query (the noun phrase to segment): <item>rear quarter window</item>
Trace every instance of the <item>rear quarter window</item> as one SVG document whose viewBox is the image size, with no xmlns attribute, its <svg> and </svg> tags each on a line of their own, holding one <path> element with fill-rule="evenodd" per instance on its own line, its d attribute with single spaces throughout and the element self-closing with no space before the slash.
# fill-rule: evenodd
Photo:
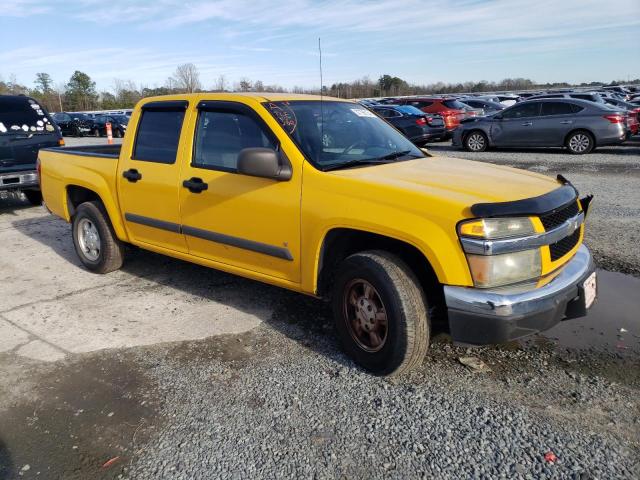
<svg viewBox="0 0 640 480">
<path fill-rule="evenodd" d="M 133 156 L 133 160 L 138 160 L 169 164 L 175 163 L 180 135 L 185 112 L 182 108 L 181 110 L 144 110 L 138 127 Z"/>
</svg>

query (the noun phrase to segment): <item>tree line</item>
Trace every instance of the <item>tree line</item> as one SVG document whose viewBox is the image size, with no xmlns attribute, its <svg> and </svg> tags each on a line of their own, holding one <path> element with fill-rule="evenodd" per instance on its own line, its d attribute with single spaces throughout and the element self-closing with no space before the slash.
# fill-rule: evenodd
<svg viewBox="0 0 640 480">
<path fill-rule="evenodd" d="M 321 94 L 319 87 L 310 88 L 295 86 L 289 89 L 276 85 L 268 85 L 259 80 L 244 78 L 232 83 L 224 75 L 220 75 L 208 88 L 202 85 L 198 69 L 192 62 L 177 67 L 173 75 L 167 78 L 163 86 L 149 87 L 145 85 L 138 85 L 132 80 L 114 79 L 111 90 L 97 91 L 96 84 L 87 73 L 75 71 L 66 83 L 55 84 L 50 75 L 44 72 L 37 73 L 33 88 L 19 84 L 14 74 L 6 81 L 0 76 L 0 94 L 22 94 L 34 97 L 50 111 L 67 111 L 106 110 L 132 108 L 143 97 L 181 93 L 206 92 L 283 92 Z M 365 98 L 404 95 L 443 94 L 470 92 L 509 91 L 571 87 L 593 87 L 602 85 L 633 84 L 640 84 L 640 80 L 582 83 L 578 85 L 566 83 L 552 83 L 540 84 L 526 78 L 507 78 L 499 82 L 479 81 L 478 82 L 417 84 L 408 82 L 396 76 L 386 74 L 373 81 L 367 76 L 350 82 L 342 82 L 322 87 L 322 94 L 342 98 Z"/>
</svg>

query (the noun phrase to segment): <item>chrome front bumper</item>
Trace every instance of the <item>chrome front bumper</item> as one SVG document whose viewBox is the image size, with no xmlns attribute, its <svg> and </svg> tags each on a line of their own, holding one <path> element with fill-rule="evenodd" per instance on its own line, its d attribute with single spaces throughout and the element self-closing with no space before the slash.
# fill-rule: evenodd
<svg viewBox="0 0 640 480">
<path fill-rule="evenodd" d="M 0 190 L 17 189 L 32 187 L 38 187 L 38 176 L 36 170 L 33 171 L 27 171 L 8 173 L 0 174 Z"/>
<path fill-rule="evenodd" d="M 448 311 L 451 334 L 455 342 L 474 344 L 501 343 L 548 329 L 564 319 L 587 315 L 582 284 L 595 270 L 595 265 L 587 247 L 582 245 L 574 256 L 553 280 L 540 288 L 505 287 L 498 289 L 483 289 L 464 287 L 444 286 L 444 294 Z"/>
</svg>

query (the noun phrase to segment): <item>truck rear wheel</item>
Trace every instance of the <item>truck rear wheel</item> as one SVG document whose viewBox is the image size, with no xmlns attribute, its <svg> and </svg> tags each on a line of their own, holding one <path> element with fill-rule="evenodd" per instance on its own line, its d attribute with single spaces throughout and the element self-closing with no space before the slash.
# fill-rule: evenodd
<svg viewBox="0 0 640 480">
<path fill-rule="evenodd" d="M 123 265 L 124 245 L 116 238 L 103 205 L 99 202 L 86 202 L 79 205 L 73 218 L 72 233 L 75 249 L 81 261 L 86 268 L 97 273 L 108 273 L 118 269 Z"/>
<path fill-rule="evenodd" d="M 414 367 L 422 361 L 428 349 L 430 334 L 430 329 L 427 303 L 419 283 L 411 269 L 399 258 L 385 251 L 366 251 L 349 256 L 342 262 L 335 281 L 332 299 L 334 317 L 339 338 L 344 350 L 361 366 L 377 375 L 397 375 Z"/>
</svg>

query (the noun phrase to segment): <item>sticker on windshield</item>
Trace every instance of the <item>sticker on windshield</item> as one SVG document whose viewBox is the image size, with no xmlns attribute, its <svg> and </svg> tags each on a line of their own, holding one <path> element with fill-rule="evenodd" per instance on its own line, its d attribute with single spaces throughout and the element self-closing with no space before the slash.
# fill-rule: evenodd
<svg viewBox="0 0 640 480">
<path fill-rule="evenodd" d="M 7 132 L 7 128 L 5 126 L 1 121 L 0 123 L 0 131 L 1 133 L 5 133 Z"/>
<path fill-rule="evenodd" d="M 272 114 L 276 118 L 283 128 L 288 134 L 292 134 L 295 130 L 297 126 L 297 118 L 295 114 L 291 108 L 284 102 L 280 102 L 280 104 L 272 103 L 267 104 L 267 107 Z"/>
<path fill-rule="evenodd" d="M 351 111 L 360 117 L 369 117 L 376 118 L 376 115 L 372 112 L 368 110 L 360 108 L 355 108 L 351 109 Z"/>
</svg>

